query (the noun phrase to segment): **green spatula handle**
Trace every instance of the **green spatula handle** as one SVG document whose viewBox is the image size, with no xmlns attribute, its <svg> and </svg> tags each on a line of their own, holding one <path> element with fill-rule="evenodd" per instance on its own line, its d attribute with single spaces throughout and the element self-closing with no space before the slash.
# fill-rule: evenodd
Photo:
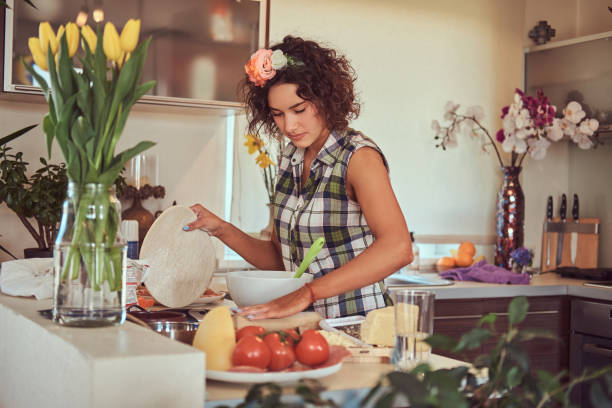
<svg viewBox="0 0 612 408">
<path fill-rule="evenodd" d="M 325 243 L 325 238 L 321 237 L 315 240 L 315 241 L 307 252 L 304 258 L 293 277 L 294 278 L 299 278 L 304 272 L 322 248 Z"/>
</svg>

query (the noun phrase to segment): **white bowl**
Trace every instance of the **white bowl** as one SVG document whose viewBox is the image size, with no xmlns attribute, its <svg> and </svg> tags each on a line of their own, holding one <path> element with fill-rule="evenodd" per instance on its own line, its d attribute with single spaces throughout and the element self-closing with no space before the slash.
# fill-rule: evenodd
<svg viewBox="0 0 612 408">
<path fill-rule="evenodd" d="M 226 277 L 226 281 L 229 293 L 233 301 L 240 307 L 258 304 L 265 303 L 292 292 L 302 287 L 308 282 L 312 281 L 313 275 L 305 273 L 299 278 L 293 278 L 294 272 L 276 271 L 265 271 L 257 270 L 255 271 L 247 271 L 227 272 Z"/>
</svg>

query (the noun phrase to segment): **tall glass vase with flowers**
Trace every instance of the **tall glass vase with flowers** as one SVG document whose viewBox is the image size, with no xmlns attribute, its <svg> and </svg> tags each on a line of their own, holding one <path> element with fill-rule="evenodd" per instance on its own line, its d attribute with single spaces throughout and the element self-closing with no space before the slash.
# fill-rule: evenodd
<svg viewBox="0 0 612 408">
<path fill-rule="evenodd" d="M 119 231 L 121 211 L 112 186 L 128 160 L 155 144 L 145 141 L 117 154 L 116 147 L 125 125 L 132 106 L 155 85 L 154 81 L 140 84 L 141 73 L 150 39 L 139 43 L 140 21 L 130 19 L 125 25 L 120 36 L 112 23 L 106 23 L 103 36 L 99 26 L 96 32 L 86 25 L 79 29 L 73 22 L 59 27 L 56 34 L 48 21 L 39 25 L 39 37 L 30 38 L 28 44 L 35 64 L 48 72 L 49 83 L 31 66 L 24 62 L 25 67 L 42 89 L 49 106 L 49 112 L 44 116 L 43 125 L 49 157 L 53 141 L 57 141 L 65 162 L 69 181 L 68 190 L 54 250 L 55 274 L 53 317 L 61 325 L 94 326 L 121 324 L 125 318 L 125 289 L 126 245 Z M 82 48 L 78 56 L 79 65 L 74 63 L 80 43 Z"/>
<path fill-rule="evenodd" d="M 255 160 L 257 164 L 261 169 L 268 198 L 269 220 L 268 225 L 260 231 L 260 235 L 267 239 L 271 238 L 273 227 L 273 204 L 276 179 L 278 170 L 277 166 L 277 162 L 284 145 L 283 140 L 271 139 L 267 145 L 260 136 L 255 134 L 246 134 L 246 140 L 243 145 L 247 147 L 249 155 L 257 153 Z"/>
<path fill-rule="evenodd" d="M 464 113 L 459 113 L 460 105 L 449 101 L 445 107 L 444 120 L 448 123 L 443 126 L 436 119 L 432 123 L 432 129 L 435 133 L 436 147 L 444 150 L 457 146 L 457 137 L 463 133 L 480 140 L 483 151 L 494 151 L 503 174 L 503 182 L 497 198 L 495 264 L 510 269 L 512 265 L 510 255 L 512 251 L 523 246 L 524 230 L 524 196 L 520 184 L 519 177 L 524 159 L 528 155 L 537 160 L 544 158 L 551 143 L 558 141 L 567 136 L 582 149 L 594 148 L 599 143 L 597 131 L 599 126 L 598 120 L 585 118 L 585 114 L 580 104 L 573 101 L 564 108 L 562 118 L 555 117 L 557 109 L 539 89 L 535 98 L 530 96 L 516 88 L 513 103 L 502 108 L 502 127 L 496 133 L 494 138 L 483 125 L 484 111 L 480 106 L 468 107 Z M 503 152 L 510 153 L 509 165 L 504 164 L 499 146 Z"/>
</svg>

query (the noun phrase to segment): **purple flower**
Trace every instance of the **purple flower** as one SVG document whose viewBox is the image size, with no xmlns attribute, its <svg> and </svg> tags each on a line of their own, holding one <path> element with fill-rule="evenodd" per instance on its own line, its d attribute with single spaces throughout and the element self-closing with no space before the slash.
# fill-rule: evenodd
<svg viewBox="0 0 612 408">
<path fill-rule="evenodd" d="M 502 108 L 502 113 L 501 118 L 503 119 L 508 114 L 509 110 L 509 106 L 506 106 Z"/>
<path fill-rule="evenodd" d="M 531 265 L 532 259 L 532 255 L 531 251 L 526 248 L 522 247 L 514 250 L 509 254 L 513 262 L 521 266 Z"/>
<path fill-rule="evenodd" d="M 504 134 L 503 129 L 499 129 L 496 134 L 496 139 L 499 143 L 503 143 L 505 139 L 505 135 Z"/>
</svg>

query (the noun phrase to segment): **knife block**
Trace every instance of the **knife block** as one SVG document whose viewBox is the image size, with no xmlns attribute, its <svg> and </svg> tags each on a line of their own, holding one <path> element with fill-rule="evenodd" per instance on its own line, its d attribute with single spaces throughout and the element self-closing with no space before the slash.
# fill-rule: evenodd
<svg viewBox="0 0 612 408">
<path fill-rule="evenodd" d="M 580 218 L 577 223 L 570 219 L 564 223 L 558 218 L 553 218 L 552 221 L 544 223 L 542 238 L 541 272 L 553 271 L 560 267 L 564 266 L 582 268 L 596 268 L 598 261 L 599 218 Z M 571 239 L 572 233 L 577 233 L 577 245 L 575 263 L 571 263 Z M 560 234 L 563 234 L 563 245 L 561 251 L 561 260 L 557 265 L 557 256 Z M 550 240 L 550 261 L 547 265 L 547 247 Z"/>
</svg>

